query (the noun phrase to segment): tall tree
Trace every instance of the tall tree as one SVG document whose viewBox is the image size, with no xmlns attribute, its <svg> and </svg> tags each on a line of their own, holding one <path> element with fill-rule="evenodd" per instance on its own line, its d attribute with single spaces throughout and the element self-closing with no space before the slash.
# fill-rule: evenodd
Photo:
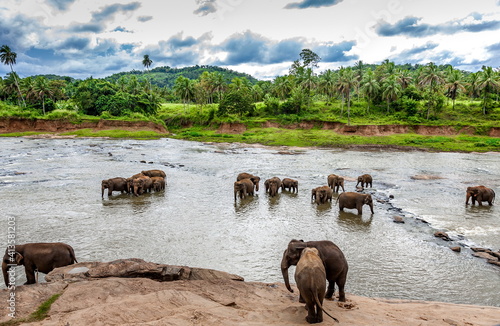
<svg viewBox="0 0 500 326">
<path fill-rule="evenodd" d="M 427 107 L 428 107 L 427 114 L 427 119 L 429 119 L 430 113 L 430 109 L 433 105 L 436 109 L 437 102 L 436 98 L 441 89 L 441 87 L 445 80 L 443 73 L 439 69 L 433 62 L 429 62 L 423 69 L 421 73 L 419 84 L 422 87 L 427 87 L 427 100 L 428 98 Z"/>
<path fill-rule="evenodd" d="M 24 107 L 26 106 L 16 75 L 13 69 L 13 65 L 16 64 L 17 53 L 12 51 L 9 46 L 3 44 L 0 48 L 0 61 L 6 65 L 10 65 L 11 71 L 14 77 L 16 86 Z"/>
<path fill-rule="evenodd" d="M 329 69 L 319 76 L 319 80 L 318 85 L 320 90 L 323 94 L 327 96 L 327 102 L 329 102 L 330 103 L 335 93 L 335 89 L 336 79 L 337 77 L 334 71 L 333 71 Z"/>
<path fill-rule="evenodd" d="M 347 103 L 348 121 L 348 125 L 350 125 L 350 110 L 351 94 L 352 90 L 356 88 L 359 82 L 356 75 L 355 71 L 350 67 L 346 68 L 345 68 L 343 72 L 340 76 L 338 81 L 339 81 L 340 88 L 345 96 Z"/>
<path fill-rule="evenodd" d="M 142 61 L 143 66 L 148 70 L 150 69 L 148 68 L 152 65 L 153 61 L 150 58 L 148 54 L 145 54 Z"/>
<path fill-rule="evenodd" d="M 387 113 L 389 113 L 390 107 L 390 103 L 398 99 L 401 94 L 402 90 L 401 86 L 398 82 L 397 77 L 394 73 L 386 78 L 385 78 L 382 85 L 382 98 L 386 100 L 387 106 Z"/>
<path fill-rule="evenodd" d="M 489 66 L 483 66 L 480 72 L 479 80 L 478 85 L 479 89 L 483 94 L 483 114 L 487 114 L 486 113 L 487 100 L 490 93 L 492 93 L 500 88 L 500 75 Z"/>
<path fill-rule="evenodd" d="M 455 69 L 454 70 L 452 66 L 448 66 L 446 73 L 446 85 L 445 83 L 446 91 L 446 96 L 452 100 L 452 105 L 453 111 L 455 108 L 455 102 L 456 98 L 461 91 L 465 91 L 465 88 L 463 78 L 463 73 L 459 70 Z"/>
<path fill-rule="evenodd" d="M 175 94 L 181 98 L 184 104 L 184 109 L 186 112 L 186 108 L 190 100 L 191 101 L 194 97 L 194 91 L 193 82 L 189 79 L 181 75 L 177 78 L 175 82 L 174 89 Z"/>
<path fill-rule="evenodd" d="M 370 107 L 370 105 L 379 93 L 380 89 L 380 85 L 375 76 L 374 72 L 370 69 L 369 69 L 364 76 L 363 79 L 360 84 L 360 91 L 366 96 L 368 104 L 366 112 L 369 113 Z"/>
</svg>

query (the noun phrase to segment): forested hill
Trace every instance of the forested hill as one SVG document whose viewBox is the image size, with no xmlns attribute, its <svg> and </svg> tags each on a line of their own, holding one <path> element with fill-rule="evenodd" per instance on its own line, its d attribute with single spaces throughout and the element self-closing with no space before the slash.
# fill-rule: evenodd
<svg viewBox="0 0 500 326">
<path fill-rule="evenodd" d="M 230 83 L 233 78 L 238 77 L 244 77 L 249 80 L 252 84 L 256 83 L 258 80 L 250 75 L 245 73 L 238 72 L 228 69 L 216 66 L 201 65 L 194 66 L 181 68 L 172 68 L 168 66 L 157 67 L 150 70 L 135 70 L 128 72 L 123 72 L 117 73 L 105 78 L 107 81 L 115 81 L 122 77 L 129 77 L 133 75 L 137 76 L 138 78 L 142 77 L 146 77 L 154 84 L 160 87 L 165 87 L 173 88 L 175 81 L 180 75 L 189 79 L 197 79 L 204 71 L 212 72 L 216 72 L 221 74 L 226 82 Z"/>
</svg>

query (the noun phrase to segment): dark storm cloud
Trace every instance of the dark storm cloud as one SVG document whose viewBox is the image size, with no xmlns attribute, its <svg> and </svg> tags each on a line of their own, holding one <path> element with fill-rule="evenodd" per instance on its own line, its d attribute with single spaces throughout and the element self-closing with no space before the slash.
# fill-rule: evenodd
<svg viewBox="0 0 500 326">
<path fill-rule="evenodd" d="M 70 26 L 69 30 L 73 32 L 87 32 L 98 33 L 104 31 L 106 27 L 106 22 L 113 20 L 113 19 L 117 13 L 124 13 L 134 11 L 142 5 L 138 2 L 133 2 L 128 4 L 114 4 L 103 7 L 100 11 L 96 11 L 92 13 L 92 17 L 89 23 L 82 23 L 84 24 L 75 23 Z"/>
<path fill-rule="evenodd" d="M 300 9 L 315 8 L 333 6 L 338 4 L 342 2 L 344 0 L 303 0 L 301 1 L 287 4 L 284 8 L 287 9 Z"/>
<path fill-rule="evenodd" d="M 357 43 L 354 41 L 345 41 L 343 42 L 334 44 L 326 45 L 322 45 L 313 47 L 313 51 L 317 53 L 321 58 L 321 62 L 345 62 L 358 59 L 358 55 L 346 55 L 346 52 L 350 51 Z"/>
<path fill-rule="evenodd" d="M 261 36 L 248 31 L 241 34 L 235 34 L 224 41 L 221 45 L 222 50 L 228 53 L 227 58 L 221 63 L 227 65 L 236 65 L 242 63 L 252 63 L 263 62 L 266 54 L 267 43 L 268 41 Z"/>
<path fill-rule="evenodd" d="M 198 42 L 195 38 L 190 36 L 185 38 L 182 37 L 182 33 L 173 36 L 167 40 L 167 44 L 173 49 L 189 47 L 197 44 Z"/>
<path fill-rule="evenodd" d="M 47 3 L 53 7 L 61 11 L 66 11 L 70 5 L 74 3 L 77 0 L 47 0 Z"/>
<path fill-rule="evenodd" d="M 475 33 L 480 32 L 500 29 L 500 21 L 480 21 L 484 17 L 477 13 L 472 13 L 469 17 L 460 20 L 452 21 L 441 24 L 434 25 L 423 23 L 421 23 L 421 18 L 409 16 L 393 24 L 390 24 L 384 21 L 377 24 L 375 31 L 381 36 L 389 36 L 404 35 L 412 37 L 423 37 L 438 34 L 447 34 L 449 35 L 461 32 L 471 32 Z M 473 22 L 469 22 L 467 18 L 473 17 Z"/>
<path fill-rule="evenodd" d="M 268 58 L 267 62 L 271 64 L 276 63 L 289 62 L 293 61 L 297 59 L 303 47 L 303 43 L 297 39 L 290 39 L 281 41 L 276 44 L 270 45 L 268 49 Z"/>
<path fill-rule="evenodd" d="M 71 37 L 67 39 L 59 46 L 58 45 L 58 49 L 67 50 L 71 49 L 76 50 L 82 50 L 86 49 L 89 45 L 90 44 L 90 40 L 89 38 L 77 37 Z"/>
<path fill-rule="evenodd" d="M 47 28 L 40 24 L 35 20 L 22 14 L 19 14 L 11 18 L 7 18 L 1 15 L 2 11 L 0 11 L 0 44 L 7 44 L 15 52 L 21 52 L 19 51 L 32 45 L 28 44 L 28 35 L 43 33 Z"/>
<path fill-rule="evenodd" d="M 216 4 L 216 0 L 196 0 L 196 2 L 199 6 L 193 13 L 197 15 L 204 16 L 205 16 L 211 13 L 215 13 L 217 10 Z"/>
</svg>

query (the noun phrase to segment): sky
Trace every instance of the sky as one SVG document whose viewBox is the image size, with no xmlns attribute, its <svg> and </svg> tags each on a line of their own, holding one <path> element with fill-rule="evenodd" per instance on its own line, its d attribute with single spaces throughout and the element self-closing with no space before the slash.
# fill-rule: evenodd
<svg viewBox="0 0 500 326">
<path fill-rule="evenodd" d="M 146 53 L 153 62 L 150 68 L 168 66 L 177 68 L 196 65 L 215 65 L 247 73 L 259 79 L 268 80 L 287 74 L 293 61 L 298 59 L 302 49 L 310 49 L 322 58 L 317 73 L 330 69 L 352 66 L 360 60 L 365 63 L 378 64 L 387 59 L 398 64 L 426 64 L 430 62 L 452 65 L 456 68 L 469 71 L 479 71 L 483 65 L 500 68 L 500 0 L 218 0 L 1 0 L 0 5 L 0 45 L 8 45 L 17 55 L 17 62 L 14 68 L 21 78 L 41 74 L 54 74 L 83 79 L 90 77 L 103 78 L 118 72 L 144 69 L 142 61 Z M 5 77 L 11 67 L 1 64 L 0 76 Z"/>
</svg>

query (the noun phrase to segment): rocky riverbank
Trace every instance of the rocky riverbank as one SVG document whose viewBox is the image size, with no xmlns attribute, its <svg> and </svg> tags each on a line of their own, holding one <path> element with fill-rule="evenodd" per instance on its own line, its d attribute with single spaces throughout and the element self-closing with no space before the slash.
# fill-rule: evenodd
<svg viewBox="0 0 500 326">
<path fill-rule="evenodd" d="M 55 294 L 63 293 L 52 305 L 47 318 L 29 325 L 202 325 L 206 326 L 237 325 L 306 325 L 304 305 L 298 302 L 297 293 L 289 293 L 282 283 L 245 282 L 237 275 L 206 269 L 150 263 L 137 259 L 127 259 L 107 263 L 85 262 L 57 269 L 47 275 L 48 283 L 16 287 L 16 318 L 26 317 L 42 303 Z M 325 300 L 324 307 L 344 325 L 395 325 L 491 326 L 500 324 L 500 308 L 496 307 L 453 304 L 436 302 L 401 300 L 362 297 L 347 293 L 347 303 Z M 338 325 L 334 321 L 325 316 L 324 325 Z M 5 313 L 0 322 L 8 322 L 11 318 Z M 9 294 L 7 290 L 2 290 L 2 296 L 6 299 Z"/>
</svg>

